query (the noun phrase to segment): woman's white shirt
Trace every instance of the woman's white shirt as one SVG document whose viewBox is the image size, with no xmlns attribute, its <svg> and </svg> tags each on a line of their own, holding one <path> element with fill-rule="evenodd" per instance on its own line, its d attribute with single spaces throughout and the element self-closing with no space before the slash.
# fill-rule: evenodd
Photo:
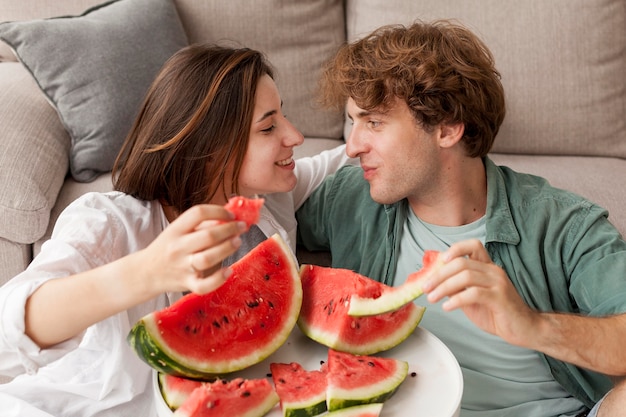
<svg viewBox="0 0 626 417">
<path fill-rule="evenodd" d="M 24 332 L 24 309 L 28 297 L 45 281 L 78 273 L 115 260 L 146 247 L 164 230 L 168 222 L 159 203 L 142 201 L 118 192 L 86 194 L 68 206 L 59 217 L 50 240 L 43 244 L 40 253 L 25 271 L 0 288 L 0 374 L 16 377 L 9 383 L 0 385 L 0 402 L 3 416 L 143 416 L 155 416 L 151 387 L 152 370 L 135 355 L 126 342 L 126 337 L 133 324 L 146 314 L 165 307 L 180 298 L 181 293 L 168 293 L 104 320 L 90 327 L 81 335 L 48 349 L 40 349 Z M 258 226 L 267 237 L 278 232 L 295 252 L 296 222 L 294 212 L 327 175 L 347 163 L 355 163 L 345 156 L 345 145 L 314 157 L 299 159 L 296 163 L 297 187 L 291 192 L 263 196 L 266 200 Z"/>
</svg>

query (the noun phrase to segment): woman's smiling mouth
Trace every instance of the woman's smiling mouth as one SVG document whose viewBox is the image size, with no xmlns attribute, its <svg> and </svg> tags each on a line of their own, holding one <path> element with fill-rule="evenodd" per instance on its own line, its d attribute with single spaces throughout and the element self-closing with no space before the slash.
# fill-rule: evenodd
<svg viewBox="0 0 626 417">
<path fill-rule="evenodd" d="M 277 161 L 275 164 L 281 167 L 286 167 L 295 163 L 295 162 L 292 157 L 288 158 L 280 161 Z"/>
</svg>

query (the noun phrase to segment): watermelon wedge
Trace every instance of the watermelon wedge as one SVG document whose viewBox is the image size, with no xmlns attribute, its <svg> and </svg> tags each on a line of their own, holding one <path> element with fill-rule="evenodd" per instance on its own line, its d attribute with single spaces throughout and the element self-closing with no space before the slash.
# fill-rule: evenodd
<svg viewBox="0 0 626 417">
<path fill-rule="evenodd" d="M 236 220 L 246 222 L 248 229 L 259 221 L 261 209 L 264 203 L 264 198 L 248 198 L 241 196 L 235 196 L 230 198 L 224 206 L 229 211 L 234 214 Z"/>
<path fill-rule="evenodd" d="M 146 315 L 133 326 L 127 338 L 128 342 L 140 358 L 156 370 L 164 373 L 198 379 L 206 379 L 243 369 L 261 361 L 278 349 L 285 341 L 296 323 L 302 300 L 302 288 L 295 259 L 290 249 L 278 234 L 264 241 L 231 266 L 233 272 L 224 284 L 213 292 L 204 295 L 188 294 L 169 307 Z"/>
<path fill-rule="evenodd" d="M 383 403 L 371 403 L 373 404 L 368 404 L 350 407 L 337 410 L 326 414 L 325 417 L 379 417 L 383 407 Z"/>
<path fill-rule="evenodd" d="M 355 355 L 330 349 L 328 355 L 327 396 L 327 406 L 329 411 L 336 410 L 363 404 L 383 403 L 391 397 L 408 375 L 408 363 L 398 359 L 359 355 Z"/>
<path fill-rule="evenodd" d="M 205 384 L 205 382 L 190 379 L 162 373 L 158 373 L 159 384 L 161 395 L 170 409 L 175 410 L 181 406 L 188 398 L 195 389 Z"/>
<path fill-rule="evenodd" d="M 443 263 L 439 256 L 439 251 L 425 251 L 423 258 L 423 268 L 409 275 L 404 283 L 396 287 L 385 287 L 380 294 L 365 294 L 358 293 L 351 297 L 348 315 L 356 317 L 376 315 L 393 311 L 411 302 L 423 294 L 422 285 Z"/>
<path fill-rule="evenodd" d="M 260 379 L 246 380 L 238 378 L 231 381 L 219 381 L 196 388 L 189 397 L 174 413 L 174 417 L 260 417 L 269 412 L 280 401 L 273 387 L 267 379 Z"/>
<path fill-rule="evenodd" d="M 334 268 L 311 265 L 304 265 L 299 269 L 303 290 L 303 300 L 298 322 L 300 329 L 310 338 L 330 348 L 355 354 L 367 355 L 390 349 L 405 340 L 413 331 L 421 321 L 425 308 L 419 307 L 412 303 L 388 313 L 365 317 L 352 317 L 348 315 L 348 307 L 354 294 L 359 293 L 369 297 L 380 295 L 390 287 L 347 269 Z"/>
<path fill-rule="evenodd" d="M 326 399 L 326 389 L 327 385 L 325 367 L 320 370 L 306 371 L 299 363 L 293 362 L 291 363 L 270 363 L 270 370 L 276 391 L 280 399 L 280 405 L 284 417 L 294 417 L 317 416 L 327 410 Z"/>
</svg>

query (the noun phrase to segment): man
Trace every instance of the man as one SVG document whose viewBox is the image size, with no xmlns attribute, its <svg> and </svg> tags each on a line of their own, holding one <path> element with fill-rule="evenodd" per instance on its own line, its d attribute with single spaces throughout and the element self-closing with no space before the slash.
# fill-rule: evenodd
<svg viewBox="0 0 626 417">
<path fill-rule="evenodd" d="M 538 416 L 619 416 L 626 402 L 626 279 L 626 243 L 607 219 L 607 211 L 569 192 L 552 188 L 545 180 L 497 166 L 487 157 L 505 114 L 504 93 L 489 49 L 473 34 L 461 26 L 443 22 L 386 27 L 341 48 L 323 72 L 322 91 L 326 104 L 346 109 L 353 126 L 347 142 L 347 156 L 360 158 L 361 167 L 346 167 L 327 179 L 298 212 L 300 242 L 311 250 L 331 250 L 334 267 L 348 268 L 391 285 L 397 285 L 420 266 L 424 249 L 442 250 L 445 264 L 425 286 L 426 296 L 416 300 L 429 306 L 421 325 L 444 341 L 459 360 L 464 375 L 463 417 Z"/>
</svg>

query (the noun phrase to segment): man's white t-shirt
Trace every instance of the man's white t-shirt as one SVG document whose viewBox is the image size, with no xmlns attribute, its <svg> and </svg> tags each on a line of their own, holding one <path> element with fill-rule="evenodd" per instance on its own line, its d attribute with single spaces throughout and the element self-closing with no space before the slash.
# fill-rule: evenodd
<svg viewBox="0 0 626 417">
<path fill-rule="evenodd" d="M 460 364 L 464 380 L 461 417 L 526 417 L 530 416 L 547 417 L 575 416 L 584 409 L 583 404 L 568 393 L 551 376 L 549 369 L 537 352 L 508 344 L 500 338 L 484 332 L 468 319 L 461 310 L 446 312 L 441 306 L 445 299 L 435 304 L 430 304 L 423 295 L 414 302 L 427 308 L 420 325 L 437 336 L 453 353 Z M 484 243 L 486 234 L 484 217 L 472 223 L 456 227 L 439 226 L 423 222 L 406 205 L 403 209 L 407 217 L 402 234 L 394 285 L 401 285 L 409 274 L 421 268 L 424 250 L 445 251 L 452 243 L 467 239 L 477 239 Z"/>
</svg>

